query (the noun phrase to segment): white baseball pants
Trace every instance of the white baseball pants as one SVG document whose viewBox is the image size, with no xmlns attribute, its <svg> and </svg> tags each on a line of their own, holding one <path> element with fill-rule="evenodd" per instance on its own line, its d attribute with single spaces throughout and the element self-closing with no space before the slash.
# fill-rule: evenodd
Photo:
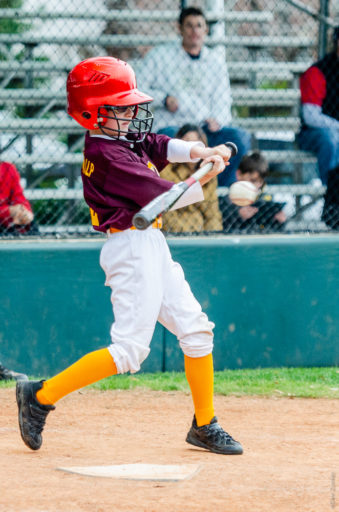
<svg viewBox="0 0 339 512">
<path fill-rule="evenodd" d="M 108 348 L 118 369 L 118 373 L 137 372 L 150 351 L 149 347 L 157 320 L 177 337 L 184 354 L 190 357 L 202 357 L 212 352 L 213 346 L 213 332 L 214 324 L 210 322 L 192 293 L 180 265 L 173 261 L 165 238 L 159 229 L 149 228 L 143 231 L 131 229 L 111 234 L 101 250 L 100 263 L 106 275 L 105 285 L 112 287 L 111 299 L 113 307 L 114 321 L 110 331 L 112 343 Z"/>
</svg>

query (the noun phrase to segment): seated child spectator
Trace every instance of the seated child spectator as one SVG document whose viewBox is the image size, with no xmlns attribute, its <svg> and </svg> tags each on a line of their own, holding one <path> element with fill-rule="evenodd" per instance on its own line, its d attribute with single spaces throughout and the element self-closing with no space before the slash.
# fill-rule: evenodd
<svg viewBox="0 0 339 512">
<path fill-rule="evenodd" d="M 25 197 L 20 182 L 20 175 L 16 168 L 13 164 L 6 162 L 0 162 L 0 233 L 27 234 L 33 230 L 33 223 L 34 215 L 31 207 L 28 201 Z"/>
<path fill-rule="evenodd" d="M 167 212 L 163 217 L 163 230 L 173 232 L 190 232 L 213 231 L 222 231 L 222 218 L 218 203 L 218 199 L 216 191 L 217 187 L 217 178 L 209 181 L 204 187 L 204 195 L 205 199 L 203 202 L 192 204 L 181 209 Z M 184 181 L 201 165 L 189 162 L 187 163 L 171 163 L 161 172 L 161 177 L 172 182 Z M 201 128 L 193 124 L 184 124 L 176 134 L 176 138 L 188 141 L 201 141 L 207 146 L 207 139 L 205 134 Z"/>
<path fill-rule="evenodd" d="M 286 221 L 286 214 L 282 211 L 284 203 L 273 202 L 270 196 L 261 195 L 260 197 L 253 205 L 240 207 L 232 203 L 228 196 L 221 197 L 220 202 L 223 219 L 223 226 L 224 232 L 239 232 L 254 233 L 280 230 Z M 268 172 L 268 163 L 261 153 L 257 152 L 252 153 L 243 157 L 236 172 L 237 181 L 248 181 L 254 184 L 258 189 L 258 194 L 262 191 L 265 184 L 265 179 Z"/>
</svg>

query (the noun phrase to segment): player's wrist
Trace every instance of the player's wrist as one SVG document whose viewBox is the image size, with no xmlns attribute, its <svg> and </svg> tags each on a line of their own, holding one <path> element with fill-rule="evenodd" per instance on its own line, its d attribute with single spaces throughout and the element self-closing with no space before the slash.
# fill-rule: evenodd
<svg viewBox="0 0 339 512">
<path fill-rule="evenodd" d="M 200 141 L 186 141 L 179 139 L 174 138 L 170 139 L 168 143 L 167 156 L 168 161 L 173 162 L 198 162 L 201 158 L 199 151 L 196 157 L 192 158 L 192 149 L 197 147 L 197 146 L 203 149 L 205 148 L 204 144 Z"/>
<path fill-rule="evenodd" d="M 203 142 L 199 141 L 198 141 L 194 143 L 190 149 L 190 157 L 192 162 L 196 162 L 213 154 L 205 151 L 209 148 L 206 148 Z"/>
</svg>

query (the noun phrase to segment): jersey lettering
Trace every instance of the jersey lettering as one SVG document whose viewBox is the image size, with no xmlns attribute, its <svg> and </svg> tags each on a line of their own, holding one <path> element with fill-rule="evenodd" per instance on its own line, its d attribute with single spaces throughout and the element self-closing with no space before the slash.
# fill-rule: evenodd
<svg viewBox="0 0 339 512">
<path fill-rule="evenodd" d="M 148 161 L 147 166 L 150 169 L 156 174 L 159 176 L 160 176 L 160 175 L 156 167 L 152 162 Z"/>
<path fill-rule="evenodd" d="M 93 226 L 99 226 L 99 222 L 98 215 L 92 208 L 89 208 L 90 212 L 91 220 Z"/>
<path fill-rule="evenodd" d="M 86 158 L 85 158 L 83 162 L 82 169 L 82 173 L 88 177 L 92 176 L 91 175 L 94 171 L 94 164 L 91 162 Z"/>
</svg>

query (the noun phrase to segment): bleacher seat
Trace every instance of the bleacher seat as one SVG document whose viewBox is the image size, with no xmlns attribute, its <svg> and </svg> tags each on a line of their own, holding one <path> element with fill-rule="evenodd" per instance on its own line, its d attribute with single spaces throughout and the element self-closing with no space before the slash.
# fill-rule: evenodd
<svg viewBox="0 0 339 512">
<path fill-rule="evenodd" d="M 76 63 L 75 59 L 69 58 L 52 60 L 34 59 L 35 49 L 51 45 L 55 47 L 75 47 L 83 49 L 88 47 L 117 48 L 129 49 L 141 46 L 145 48 L 179 38 L 173 29 L 170 34 L 143 33 L 103 34 L 99 36 L 92 34 L 80 36 L 72 33 L 56 35 L 44 33 L 40 35 L 33 31 L 16 34 L 0 33 L 0 45 L 16 45 L 26 54 L 22 62 L 12 59 L 0 61 L 0 77 L 3 87 L 0 91 L 0 105 L 2 112 L 0 119 L 0 131 L 13 137 L 52 134 L 59 137 L 76 137 L 80 140 L 83 134 L 82 128 L 65 114 L 66 99 L 65 88 L 51 88 L 56 79 L 64 83 L 68 72 Z M 260 58 L 259 50 L 289 48 L 296 52 L 314 47 L 315 39 L 308 35 L 295 36 L 275 35 L 241 35 L 227 32 L 223 37 L 212 32 L 205 43 L 210 46 L 222 45 L 229 49 L 242 48 L 252 52 L 253 60 L 243 61 L 228 61 L 233 97 L 234 124 L 248 130 L 254 135 L 262 132 L 275 134 L 281 131 L 296 134 L 300 124 L 298 114 L 299 92 L 297 85 L 297 77 L 309 64 L 311 60 L 284 62 Z M 0 9 L 0 17 L 19 21 L 44 20 L 97 20 L 125 22 L 161 23 L 174 24 L 178 17 L 178 9 L 161 11 L 157 10 L 127 9 L 115 10 L 102 8 L 85 12 L 70 8 L 56 11 L 17 8 L 13 9 Z M 226 26 L 243 23 L 267 26 L 274 21 L 273 13 L 268 11 L 229 11 L 219 13 L 212 9 L 206 15 L 211 26 L 218 22 L 225 22 Z M 65 146 L 65 154 L 54 156 L 48 153 L 48 147 L 44 158 L 28 152 L 12 156 L 11 160 L 21 166 L 62 164 L 79 165 L 81 161 L 81 153 L 71 153 Z M 266 150 L 265 154 L 271 163 L 289 162 L 294 163 L 315 162 L 313 155 L 296 150 L 290 149 L 283 152 L 276 150 Z M 22 106 L 26 112 L 25 117 L 11 116 L 7 119 L 2 115 L 6 109 L 12 110 Z M 283 79 L 289 83 L 285 88 L 261 87 L 262 80 L 275 82 Z M 284 114 L 262 115 L 257 109 L 285 109 Z M 12 80 L 26 78 L 26 88 L 12 87 Z M 255 111 L 244 116 L 240 113 L 244 107 Z"/>
</svg>

